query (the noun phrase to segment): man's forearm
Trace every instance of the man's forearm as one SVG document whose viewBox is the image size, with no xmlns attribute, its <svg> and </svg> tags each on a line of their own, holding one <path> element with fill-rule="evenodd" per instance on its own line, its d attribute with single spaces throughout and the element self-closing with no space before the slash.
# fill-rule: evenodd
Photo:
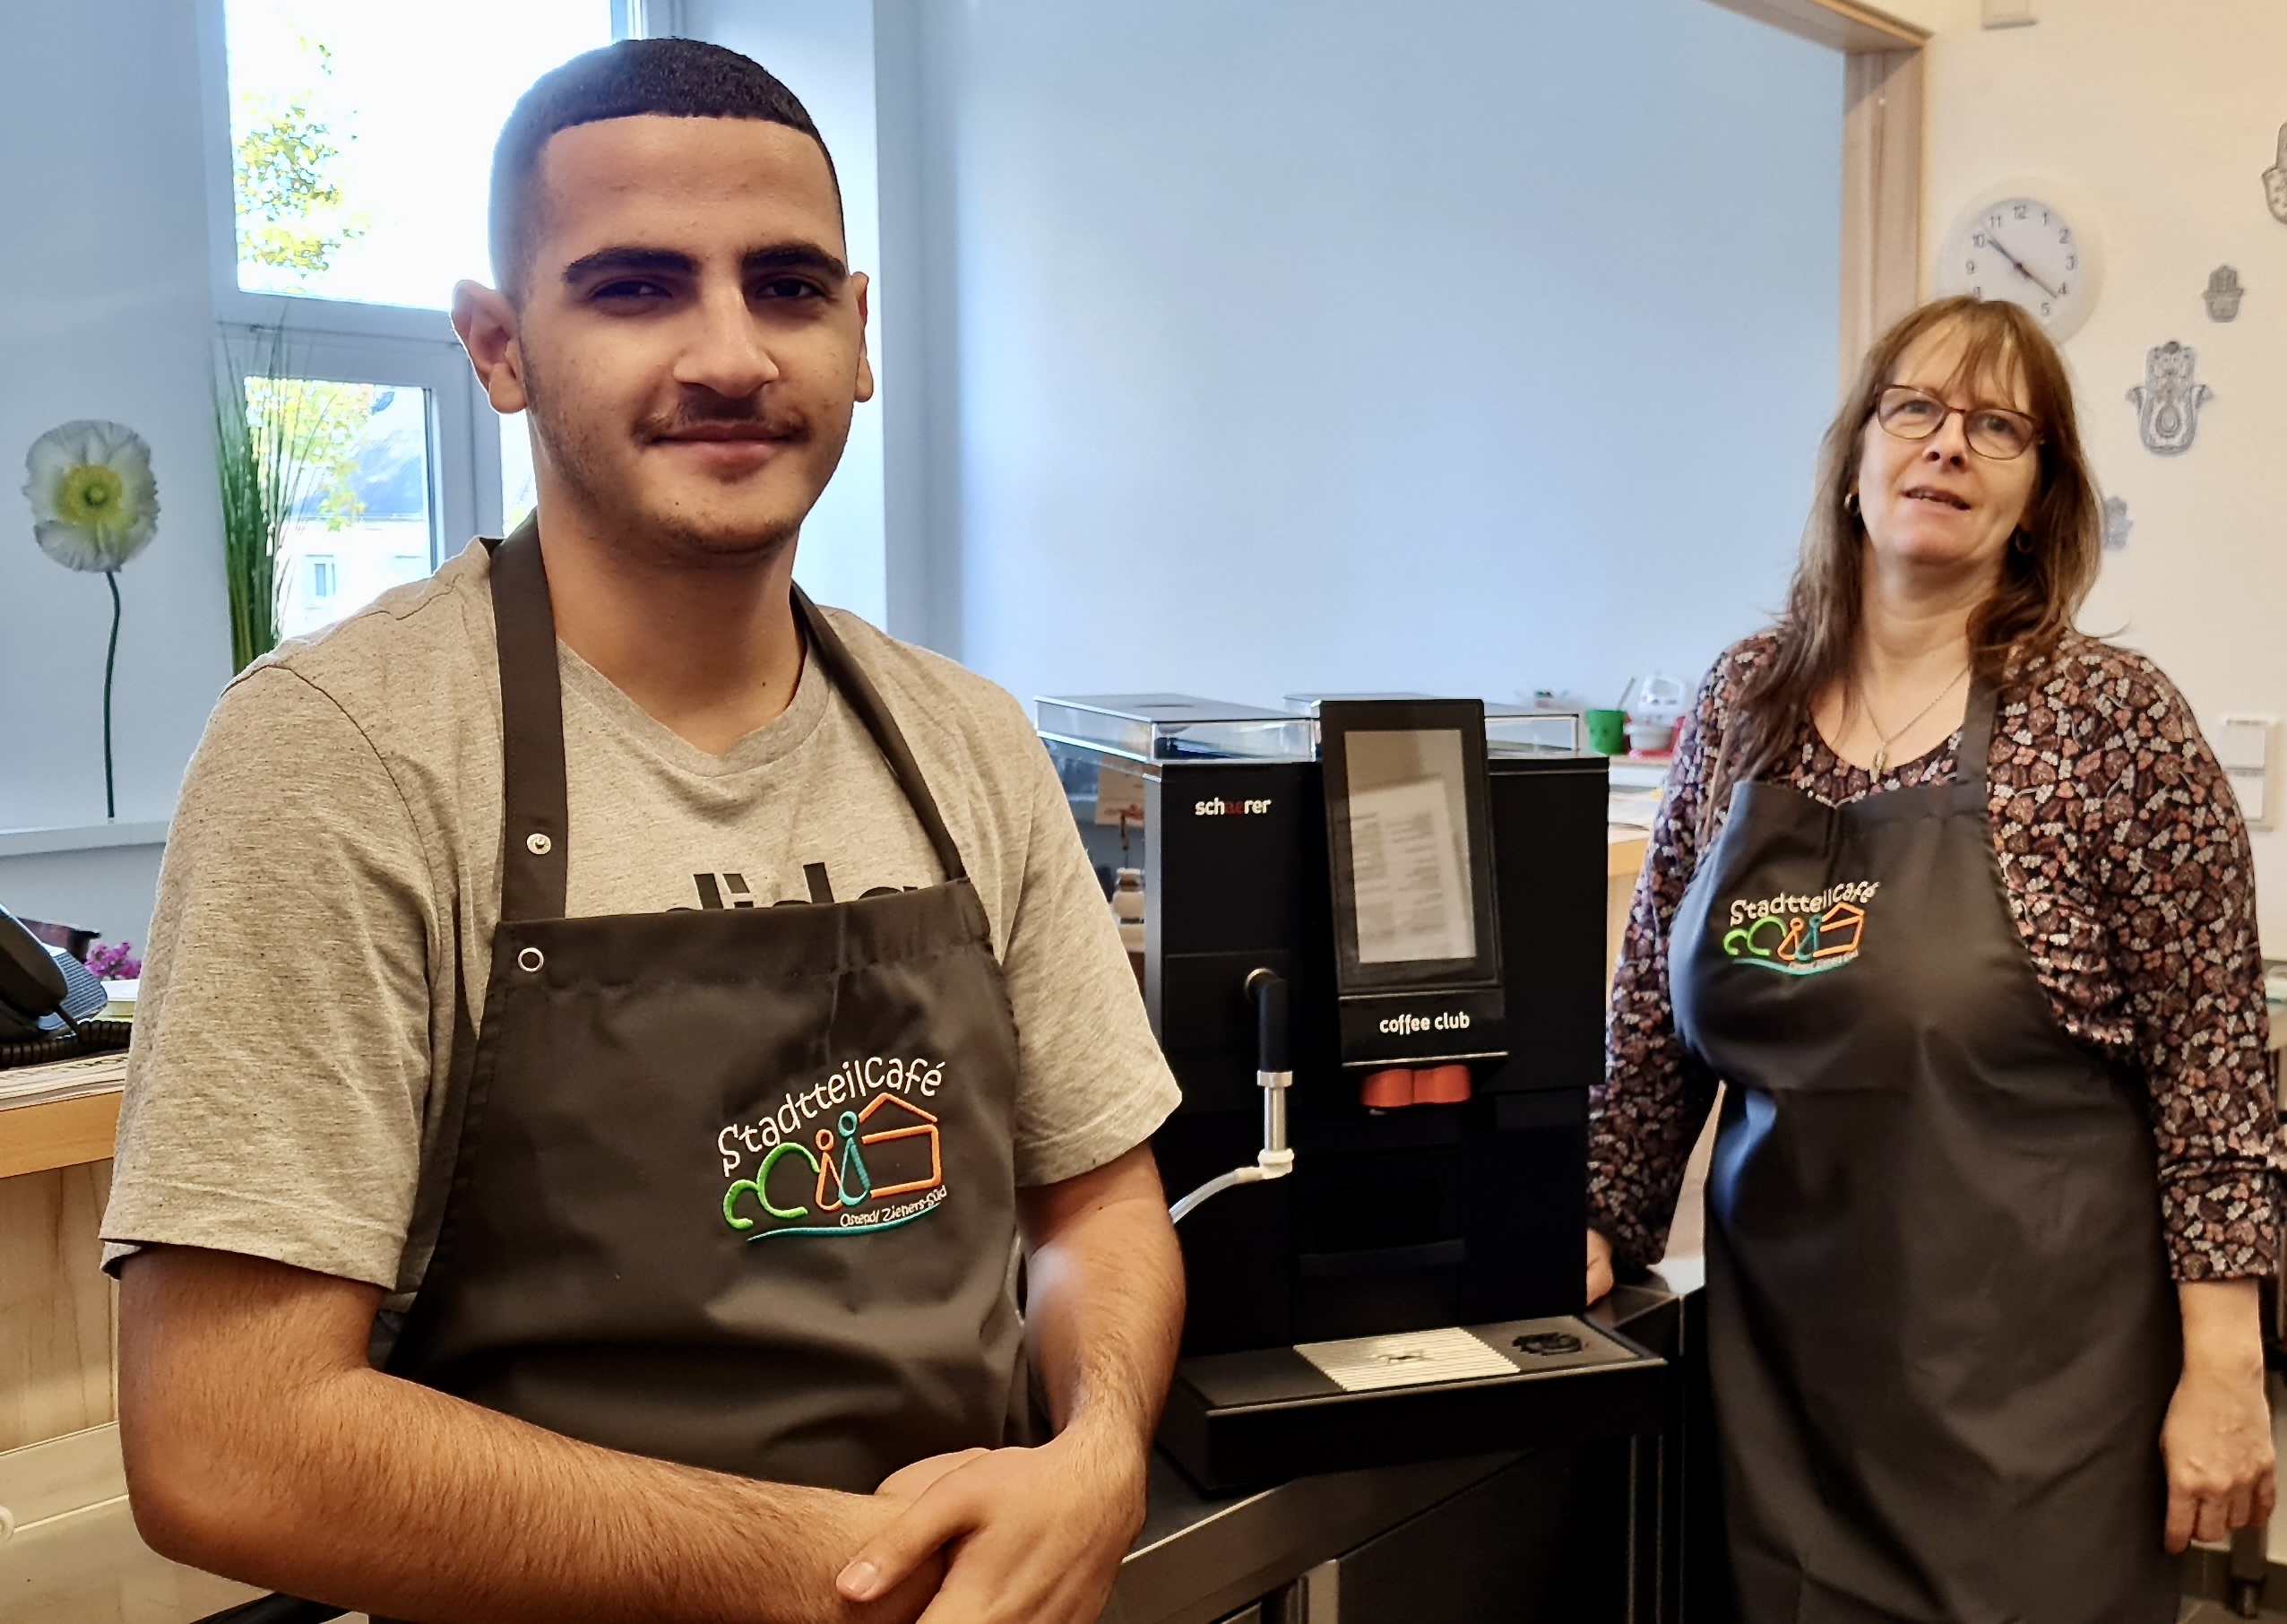
<svg viewBox="0 0 2287 1624">
<path fill-rule="evenodd" d="M 895 1513 L 888 1500 L 749 1481 L 593 1447 L 361 1366 L 324 1370 L 285 1361 L 255 1382 L 184 1343 L 212 1333 L 193 1323 L 180 1338 L 142 1335 L 126 1341 L 121 1377 L 129 1479 L 139 1524 L 161 1552 L 255 1584 L 385 1615 L 475 1624 L 573 1618 L 784 1624 L 912 1620 L 935 1587 L 931 1572 L 868 1609 L 853 1608 L 836 1594 L 833 1577 L 850 1554 Z M 129 1318 L 185 1326 L 150 1298 L 168 1289 L 142 1258 L 129 1266 L 125 1310 Z"/>
<path fill-rule="evenodd" d="M 343 1377 L 280 1409 L 265 1435 L 236 1440 L 261 1461 L 245 1470 L 248 1498 L 229 1497 L 266 1526 L 208 1525 L 218 1547 L 197 1559 L 248 1581 L 393 1616 L 464 1621 L 623 1618 L 807 1624 L 856 1616 L 833 1590 L 833 1575 L 888 1513 L 859 1497 L 757 1483 L 593 1448 L 374 1371 Z M 912 1618 L 919 1606 L 881 1615 Z"/>
<path fill-rule="evenodd" d="M 1183 1266 L 1157 1176 L 1146 1153 L 1138 1170 L 1126 1170 L 1100 1195 L 1064 1215 L 1029 1258 L 1027 1325 L 1033 1362 L 1059 1433 L 1083 1421 L 1150 1442 L 1171 1375 L 1185 1307 Z"/>
</svg>

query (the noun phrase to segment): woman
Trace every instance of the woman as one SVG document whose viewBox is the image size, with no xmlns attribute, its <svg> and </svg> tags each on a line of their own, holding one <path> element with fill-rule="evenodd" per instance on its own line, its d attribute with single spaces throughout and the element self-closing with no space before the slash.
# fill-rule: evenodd
<svg viewBox="0 0 2287 1624">
<path fill-rule="evenodd" d="M 2256 1284 L 2276 1252 L 2280 1132 L 2265 1075 L 2265 1018 L 2247 840 L 2231 793 L 2181 695 L 2150 661 L 2072 629 L 2099 563 L 2101 514 L 2059 356 L 2016 306 L 1948 298 L 1912 314 L 1878 343 L 1826 439 L 1818 503 L 1782 620 L 1720 658 L 1683 728 L 1614 988 L 1607 1081 L 1592 1105 L 1590 1297 L 1659 1254 L 1689 1151 L 1721 1081 L 1727 1084 L 1707 1196 L 1708 1340 L 1733 1568 L 1746 1624 L 2165 1623 L 2176 1617 L 2176 1551 L 2271 1515 L 2274 1460 L 2264 1395 Z"/>
</svg>

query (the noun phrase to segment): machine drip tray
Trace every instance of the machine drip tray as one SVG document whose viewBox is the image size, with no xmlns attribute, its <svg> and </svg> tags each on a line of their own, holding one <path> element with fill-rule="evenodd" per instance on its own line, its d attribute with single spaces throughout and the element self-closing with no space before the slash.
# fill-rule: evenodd
<svg viewBox="0 0 2287 1624">
<path fill-rule="evenodd" d="M 1254 1487 L 1302 1475 L 1502 1450 L 1535 1448 L 1657 1431 L 1663 1413 L 1667 1361 L 1624 1338 L 1572 1316 L 1193 1357 L 1179 1361 L 1159 1437 L 1161 1447 L 1204 1490 Z"/>
</svg>

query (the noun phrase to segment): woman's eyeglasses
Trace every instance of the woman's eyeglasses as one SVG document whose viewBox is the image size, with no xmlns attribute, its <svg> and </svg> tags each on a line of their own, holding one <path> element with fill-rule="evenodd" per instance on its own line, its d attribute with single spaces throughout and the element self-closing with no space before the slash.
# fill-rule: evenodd
<svg viewBox="0 0 2287 1624">
<path fill-rule="evenodd" d="M 1934 436 L 1957 410 L 1963 418 L 1966 440 L 1972 450 L 1989 460 L 2007 461 L 2019 457 L 2039 442 L 2036 420 L 2023 413 L 1998 407 L 1954 408 L 1937 398 L 1910 385 L 1887 385 L 1878 397 L 1875 416 L 1883 429 L 1895 437 L 1918 443 Z"/>
</svg>

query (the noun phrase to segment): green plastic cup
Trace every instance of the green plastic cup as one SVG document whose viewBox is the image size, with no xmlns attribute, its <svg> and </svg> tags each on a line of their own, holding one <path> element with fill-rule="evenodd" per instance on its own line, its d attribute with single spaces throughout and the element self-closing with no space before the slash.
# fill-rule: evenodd
<svg viewBox="0 0 2287 1624">
<path fill-rule="evenodd" d="M 1625 734 L 1627 712 L 1615 708 L 1591 708 L 1584 713 L 1589 746 L 1597 752 L 1610 756 L 1623 754 L 1627 748 Z"/>
</svg>

